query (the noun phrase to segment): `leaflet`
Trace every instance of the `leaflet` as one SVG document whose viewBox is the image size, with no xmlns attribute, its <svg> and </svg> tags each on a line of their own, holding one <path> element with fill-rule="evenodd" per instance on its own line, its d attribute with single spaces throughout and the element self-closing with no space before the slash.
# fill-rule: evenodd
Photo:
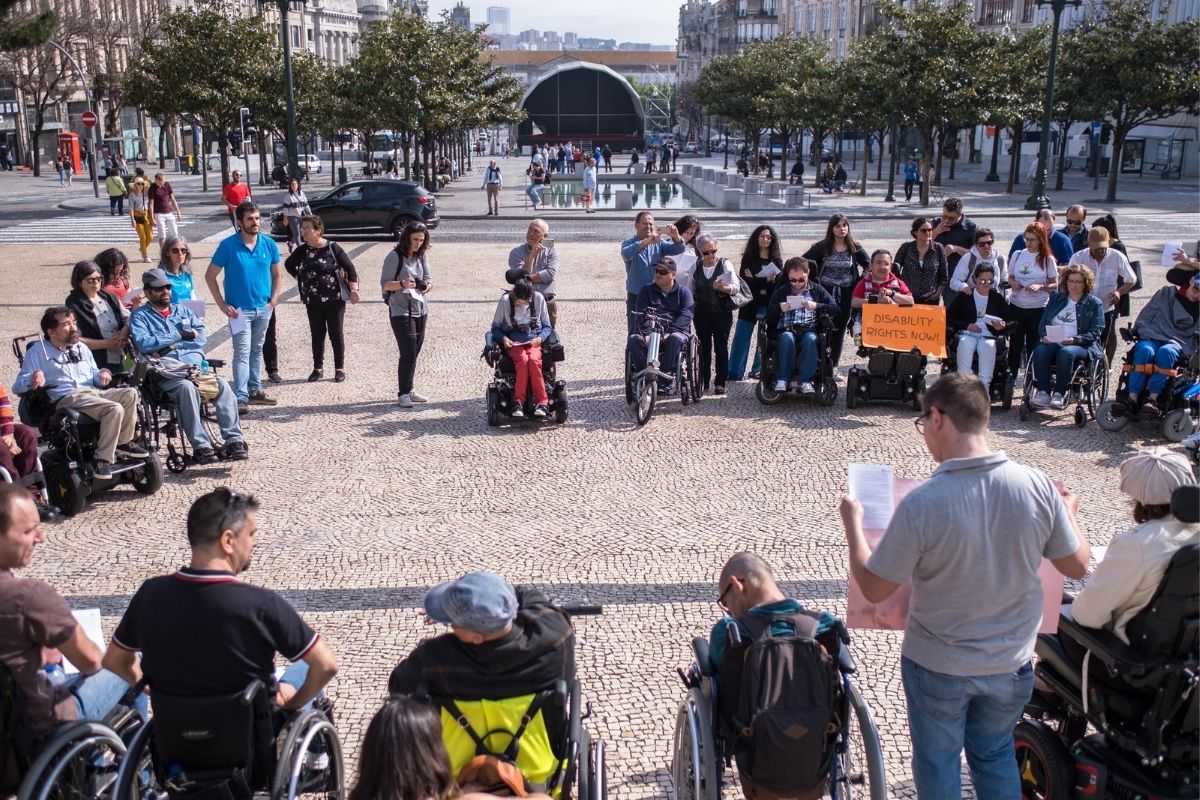
<svg viewBox="0 0 1200 800">
<path fill-rule="evenodd" d="M 848 487 L 850 496 L 862 504 L 864 511 L 864 529 L 884 530 L 888 527 L 895 505 L 893 490 L 893 468 L 889 465 L 852 463 L 848 467 Z"/>
</svg>

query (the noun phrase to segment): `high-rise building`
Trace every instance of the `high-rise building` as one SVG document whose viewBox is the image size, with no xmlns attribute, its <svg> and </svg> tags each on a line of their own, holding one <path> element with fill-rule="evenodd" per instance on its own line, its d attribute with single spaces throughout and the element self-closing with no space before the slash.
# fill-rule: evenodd
<svg viewBox="0 0 1200 800">
<path fill-rule="evenodd" d="M 451 23 L 456 25 L 465 29 L 471 29 L 470 9 L 460 0 L 451 11 L 450 16 Z"/>
<path fill-rule="evenodd" d="M 509 8 L 504 6 L 489 6 L 486 11 L 488 28 L 488 32 L 497 35 L 506 35 L 510 34 L 511 24 L 511 13 Z"/>
</svg>

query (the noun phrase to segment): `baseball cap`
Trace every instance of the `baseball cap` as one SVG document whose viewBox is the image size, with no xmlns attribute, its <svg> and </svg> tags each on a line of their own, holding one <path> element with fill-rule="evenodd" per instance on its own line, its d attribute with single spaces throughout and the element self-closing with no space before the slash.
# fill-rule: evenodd
<svg viewBox="0 0 1200 800">
<path fill-rule="evenodd" d="M 515 619 L 518 606 L 515 590 L 504 578 L 490 571 L 477 571 L 466 574 L 458 580 L 441 583 L 428 591 L 424 599 L 424 607 L 428 616 L 436 622 L 452 625 L 479 633 L 488 634 L 501 631 Z"/>
<path fill-rule="evenodd" d="M 656 270 L 660 267 L 667 269 L 669 272 L 674 273 L 677 271 L 677 265 L 673 259 L 668 258 L 664 258 L 654 266 Z"/>
<path fill-rule="evenodd" d="M 165 271 L 160 268 L 155 268 L 142 273 L 142 286 L 148 288 L 158 288 L 172 286 L 166 275 Z"/>
<path fill-rule="evenodd" d="M 1184 455 L 1160 446 L 1156 446 L 1139 452 L 1120 464 L 1120 491 L 1145 505 L 1166 505 L 1170 503 L 1172 494 L 1179 487 L 1195 483 L 1188 460 Z"/>
<path fill-rule="evenodd" d="M 511 267 L 505 273 L 505 280 L 510 284 L 515 284 L 517 280 L 527 276 L 524 269 L 520 267 Z"/>
</svg>

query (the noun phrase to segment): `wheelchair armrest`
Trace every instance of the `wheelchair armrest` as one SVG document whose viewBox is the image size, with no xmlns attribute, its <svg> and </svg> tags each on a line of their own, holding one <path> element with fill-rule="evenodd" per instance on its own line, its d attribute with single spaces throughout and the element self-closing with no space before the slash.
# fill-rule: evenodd
<svg viewBox="0 0 1200 800">
<path fill-rule="evenodd" d="M 1132 325 L 1127 325 L 1124 327 L 1118 329 L 1120 336 L 1125 343 L 1133 343 L 1139 338 L 1134 331 Z"/>
<path fill-rule="evenodd" d="M 226 365 L 226 361 L 222 359 L 209 358 L 205 360 L 207 360 L 209 365 L 215 369 L 224 367 Z"/>
<path fill-rule="evenodd" d="M 1161 660 L 1149 660 L 1144 658 L 1108 630 L 1085 627 L 1068 616 L 1059 616 L 1059 635 L 1066 635 L 1091 652 L 1093 657 L 1100 660 L 1113 671 L 1119 674 L 1137 677 L 1156 670 L 1163 665 Z"/>
<path fill-rule="evenodd" d="M 267 688 L 261 680 L 255 679 L 248 684 L 241 694 L 241 702 L 246 705 L 249 705 L 260 691 L 264 691 Z"/>
<path fill-rule="evenodd" d="M 708 640 L 700 637 L 692 638 L 692 647 L 694 655 L 696 659 L 696 664 L 700 671 L 701 675 L 708 677 L 712 675 L 712 670 L 709 655 L 709 644 Z"/>
<path fill-rule="evenodd" d="M 842 674 L 851 675 L 856 674 L 857 670 L 853 657 L 848 647 L 843 646 L 838 649 L 838 663 L 839 669 Z"/>
</svg>

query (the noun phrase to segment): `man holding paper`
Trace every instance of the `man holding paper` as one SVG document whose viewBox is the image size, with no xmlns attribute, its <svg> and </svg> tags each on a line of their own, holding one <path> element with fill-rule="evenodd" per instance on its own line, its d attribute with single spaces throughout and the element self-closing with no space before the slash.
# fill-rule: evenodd
<svg viewBox="0 0 1200 800">
<path fill-rule="evenodd" d="M 872 554 L 864 534 L 863 505 L 843 496 L 840 509 L 849 548 L 850 569 L 867 600 L 878 604 L 911 580 L 912 596 L 900 663 L 913 748 L 914 778 L 920 800 L 961 799 L 960 756 L 965 747 L 976 796 L 981 800 L 1020 798 L 1020 782 L 1011 734 L 1033 692 L 1031 661 L 1044 601 L 1038 569 L 1045 556 L 1067 577 L 1083 578 L 1090 553 L 1087 542 L 1076 534 L 1071 517 L 1077 498 L 1062 495 L 1045 474 L 1010 461 L 1003 452 L 991 452 L 986 438 L 991 404 L 983 385 L 972 376 L 951 372 L 937 381 L 923 397 L 923 413 L 915 423 L 939 469 L 900 502 L 877 549 Z"/>
</svg>

